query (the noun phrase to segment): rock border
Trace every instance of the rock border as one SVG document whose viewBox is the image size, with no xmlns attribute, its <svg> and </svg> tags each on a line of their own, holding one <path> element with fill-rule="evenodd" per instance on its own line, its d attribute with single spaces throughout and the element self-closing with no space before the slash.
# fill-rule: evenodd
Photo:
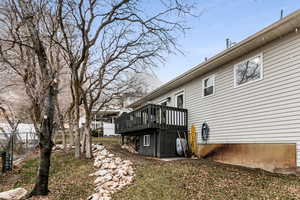
<svg viewBox="0 0 300 200">
<path fill-rule="evenodd" d="M 94 182 L 95 186 L 95 193 L 88 197 L 87 200 L 110 200 L 113 193 L 119 191 L 126 186 L 133 183 L 135 175 L 132 162 L 128 160 L 123 160 L 119 157 L 118 157 L 111 153 L 102 145 L 97 145 L 93 144 L 92 146 L 94 158 L 94 167 L 98 170 L 88 176 L 95 176 L 96 178 Z"/>
</svg>

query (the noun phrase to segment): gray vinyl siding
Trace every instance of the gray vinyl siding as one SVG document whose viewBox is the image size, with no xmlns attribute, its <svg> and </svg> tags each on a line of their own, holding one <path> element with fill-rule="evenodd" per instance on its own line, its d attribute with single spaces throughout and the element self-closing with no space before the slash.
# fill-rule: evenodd
<svg viewBox="0 0 300 200">
<path fill-rule="evenodd" d="M 140 144 L 139 153 L 142 155 L 150 156 L 154 156 L 155 152 L 154 138 L 154 134 L 145 134 L 150 136 L 150 145 L 148 146 L 144 146 L 144 135 L 141 135 L 139 140 Z"/>
<path fill-rule="evenodd" d="M 171 97 L 172 99 L 169 105 L 173 107 L 175 100 L 174 95 L 179 91 L 184 90 L 185 96 L 185 106 L 188 110 L 188 117 L 189 129 L 192 125 L 196 125 L 198 136 L 198 143 L 202 143 L 200 131 L 202 123 L 206 121 L 210 128 L 210 134 L 208 142 L 212 144 L 233 143 L 293 143 L 300 142 L 300 38 L 299 34 L 290 34 L 225 65 L 218 68 L 210 72 L 187 83 L 181 87 L 171 91 L 162 96 L 153 100 L 152 103 L 158 103 L 162 100 Z M 234 88 L 234 64 L 238 63 L 244 60 L 261 53 L 263 54 L 263 79 Z M 202 96 L 202 79 L 213 74 L 215 75 L 215 94 L 204 98 Z"/>
</svg>

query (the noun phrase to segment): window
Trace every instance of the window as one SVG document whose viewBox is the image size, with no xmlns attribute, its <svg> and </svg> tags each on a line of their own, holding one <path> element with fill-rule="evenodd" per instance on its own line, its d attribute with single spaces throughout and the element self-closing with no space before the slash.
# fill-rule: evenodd
<svg viewBox="0 0 300 200">
<path fill-rule="evenodd" d="M 206 96 L 213 95 L 214 93 L 215 87 L 214 89 L 215 85 L 214 87 L 215 83 L 215 79 L 214 75 L 209 77 L 208 77 L 202 80 L 203 92 L 203 94 L 204 98 Z"/>
<path fill-rule="evenodd" d="M 247 60 L 235 65 L 234 70 L 234 87 L 239 86 L 246 83 L 258 80 L 261 80 L 263 76 L 262 56 L 263 55 L 260 55 L 256 56 Z"/>
<path fill-rule="evenodd" d="M 179 93 L 175 95 L 175 100 L 176 104 L 175 104 L 177 108 L 183 108 L 184 106 L 184 96 L 183 92 Z"/>
<path fill-rule="evenodd" d="M 160 104 L 163 106 L 167 106 L 167 101 L 165 101 Z"/>
<path fill-rule="evenodd" d="M 144 135 L 144 146 L 150 146 L 150 135 Z"/>
<path fill-rule="evenodd" d="M 163 106 L 168 106 L 169 102 L 170 104 L 171 98 L 172 97 L 169 97 L 161 101 L 160 102 L 159 104 Z"/>
</svg>

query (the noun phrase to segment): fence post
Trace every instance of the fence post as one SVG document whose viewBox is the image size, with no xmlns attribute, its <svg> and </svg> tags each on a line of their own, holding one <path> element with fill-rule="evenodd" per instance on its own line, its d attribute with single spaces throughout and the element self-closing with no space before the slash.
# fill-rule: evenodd
<svg viewBox="0 0 300 200">
<path fill-rule="evenodd" d="M 29 152 L 28 147 L 28 132 L 26 132 L 26 141 L 25 139 L 26 145 L 25 144 L 26 149 L 26 153 L 28 153 Z"/>
<path fill-rule="evenodd" d="M 13 153 L 14 149 L 14 138 L 15 140 L 14 136 L 15 138 L 15 134 L 13 131 L 12 135 L 11 146 L 11 158 L 10 162 L 11 166 L 11 170 L 13 167 L 13 157 L 14 151 Z"/>
<path fill-rule="evenodd" d="M 2 173 L 5 173 L 6 171 L 6 167 L 5 169 L 6 164 L 5 166 L 6 160 L 6 152 L 1 152 L 2 167 L 2 168 L 1 172 L 2 170 Z"/>
</svg>

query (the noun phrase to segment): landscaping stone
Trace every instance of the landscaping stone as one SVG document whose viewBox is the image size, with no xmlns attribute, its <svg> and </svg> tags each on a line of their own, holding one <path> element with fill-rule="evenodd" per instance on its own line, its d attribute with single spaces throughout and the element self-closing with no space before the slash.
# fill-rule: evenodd
<svg viewBox="0 0 300 200">
<path fill-rule="evenodd" d="M 114 154 L 109 154 L 108 157 L 110 157 L 110 158 L 114 157 Z"/>
<path fill-rule="evenodd" d="M 88 176 L 97 176 L 94 182 L 95 186 L 95 193 L 88 197 L 87 200 L 110 200 L 113 193 L 120 190 L 128 184 L 132 184 L 134 180 L 134 176 L 133 163 L 128 160 L 123 160 L 119 157 L 117 157 L 113 154 L 108 151 L 103 145 L 94 145 L 93 143 L 92 148 L 94 159 L 94 166 L 98 170 Z M 52 149 L 55 151 L 63 151 L 63 145 L 57 145 Z"/>
<path fill-rule="evenodd" d="M 122 149 L 126 149 L 127 151 L 131 153 L 135 154 L 139 153 L 131 146 L 127 145 L 122 145 L 121 147 Z"/>
<path fill-rule="evenodd" d="M 111 172 L 108 171 L 110 170 L 103 170 L 101 169 L 92 174 L 89 175 L 91 176 L 103 176 Z"/>
<path fill-rule="evenodd" d="M 15 166 L 19 166 L 25 159 L 25 157 L 23 157 L 18 159 L 14 161 L 13 162 L 14 167 Z"/>
<path fill-rule="evenodd" d="M 15 189 L 3 192 L 0 193 L 0 200 L 19 200 L 24 199 L 27 193 L 27 192 L 28 191 L 23 188 L 17 188 Z"/>
<path fill-rule="evenodd" d="M 112 180 L 113 177 L 110 175 L 108 174 L 104 176 L 99 176 L 94 182 L 95 184 L 99 184 L 100 183 L 101 184 L 106 182 Z"/>
<path fill-rule="evenodd" d="M 126 185 L 133 183 L 134 177 L 134 171 L 132 165 L 134 164 L 128 160 L 123 160 L 119 157 L 117 157 L 104 148 L 104 146 L 100 145 L 94 145 L 92 146 L 94 158 L 94 167 L 98 168 L 98 171 L 89 175 L 90 176 L 96 176 L 94 183 L 96 185 L 95 190 L 96 193 L 88 197 L 88 200 L 107 200 L 111 199 L 112 194 L 117 191 L 122 189 Z"/>
</svg>

